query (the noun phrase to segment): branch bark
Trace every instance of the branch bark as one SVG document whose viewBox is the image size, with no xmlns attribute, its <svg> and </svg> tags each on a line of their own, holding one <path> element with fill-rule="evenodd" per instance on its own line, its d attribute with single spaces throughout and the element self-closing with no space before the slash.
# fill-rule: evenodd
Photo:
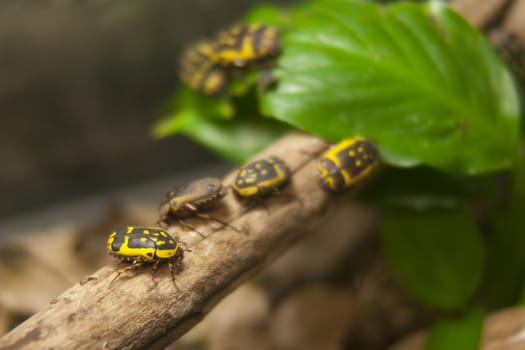
<svg viewBox="0 0 525 350">
<path fill-rule="evenodd" d="M 486 0 L 482 1 L 474 0 L 453 0 L 450 4 L 456 11 L 460 13 L 474 25 L 479 28 L 483 28 L 496 18 L 498 15 L 511 0 Z"/>
<path fill-rule="evenodd" d="M 517 34 L 525 42 L 525 0 L 516 0 L 512 4 L 504 21 L 503 26 L 506 31 Z"/>
<path fill-rule="evenodd" d="M 306 234 L 305 230 L 315 227 L 332 201 L 332 197 L 317 185 L 317 155 L 328 146 L 325 142 L 313 136 L 292 133 L 282 137 L 258 156 L 273 155 L 281 157 L 290 167 L 294 173 L 291 183 L 279 196 L 267 199 L 263 206 L 247 207 L 238 202 L 230 192 L 221 205 L 213 214 L 246 231 L 244 235 L 225 227 L 217 229 L 214 223 L 194 222 L 208 237 L 199 241 L 198 236 L 191 232 L 185 232 L 176 227 L 170 227 L 170 232 L 179 232 L 179 237 L 191 246 L 191 252 L 185 253 L 184 268 L 176 277 L 178 289 L 174 287 L 167 268 L 160 269 L 156 277 L 157 284 L 153 284 L 148 267 L 118 279 L 110 289 L 109 284 L 122 265 L 116 264 L 104 267 L 93 274 L 92 278 L 77 284 L 52 301 L 46 307 L 0 339 L 0 349 L 49 349 L 53 348 L 84 349 L 119 349 L 162 348 L 183 334 L 204 317 L 225 295 L 264 266 L 295 240 Z M 230 183 L 233 173 L 225 178 L 225 183 Z"/>
</svg>

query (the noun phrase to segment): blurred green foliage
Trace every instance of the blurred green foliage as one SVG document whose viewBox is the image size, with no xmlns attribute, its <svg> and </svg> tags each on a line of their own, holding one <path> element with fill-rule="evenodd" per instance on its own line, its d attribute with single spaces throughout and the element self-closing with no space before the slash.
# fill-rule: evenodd
<svg viewBox="0 0 525 350">
<path fill-rule="evenodd" d="M 394 273 L 404 285 L 418 298 L 433 306 L 445 309 L 460 309 L 466 306 L 480 283 L 485 261 L 485 249 L 475 223 L 468 211 L 459 209 L 453 210 L 428 210 L 419 211 L 405 210 L 386 210 L 382 222 L 381 237 L 386 257 Z"/>
<path fill-rule="evenodd" d="M 328 7 L 326 2 L 315 2 L 296 13 L 291 22 L 293 28 L 285 32 L 283 39 L 284 50 L 275 73 L 279 81 L 277 88 L 262 97 L 264 112 L 297 127 L 336 141 L 353 134 L 365 135 L 377 142 L 384 162 L 398 166 L 425 164 L 449 171 L 471 174 L 506 168 L 511 165 L 518 138 L 518 100 L 511 78 L 485 39 L 464 20 L 446 7 L 429 5 L 425 6 L 404 2 L 382 7 L 372 3 L 340 1 L 332 1 Z"/>
<path fill-rule="evenodd" d="M 525 152 L 520 151 L 520 106 L 517 89 L 509 72 L 480 32 L 440 1 L 422 3 L 397 2 L 385 5 L 357 0 L 314 1 L 286 10 L 267 5 L 256 8 L 246 16 L 246 22 L 278 25 L 282 35 L 282 51 L 272 72 L 276 82 L 263 87 L 257 83 L 268 71 L 250 69 L 230 82 L 227 97 L 207 97 L 183 87 L 175 95 L 173 113 L 157 124 L 154 130 L 156 136 L 163 137 L 181 131 L 240 164 L 287 130 L 297 128 L 320 136 L 334 142 L 356 134 L 368 137 L 377 144 L 385 167 L 358 197 L 382 208 L 384 214 L 380 228 L 380 236 L 385 255 L 395 276 L 412 295 L 432 307 L 460 313 L 472 309 L 472 303 L 485 310 L 516 304 L 525 293 L 525 254 L 521 254 L 525 241 Z M 476 349 L 484 313 L 475 308 L 459 320 L 443 320 L 432 329 L 427 345 L 429 349 Z"/>
<path fill-rule="evenodd" d="M 479 345 L 479 341 L 483 324 L 483 312 L 477 308 L 467 313 L 464 317 L 457 319 L 449 319 L 437 322 L 430 331 L 426 341 L 425 348 L 429 350 L 440 350 L 444 349 L 451 350 L 457 350 L 478 349 Z"/>
</svg>

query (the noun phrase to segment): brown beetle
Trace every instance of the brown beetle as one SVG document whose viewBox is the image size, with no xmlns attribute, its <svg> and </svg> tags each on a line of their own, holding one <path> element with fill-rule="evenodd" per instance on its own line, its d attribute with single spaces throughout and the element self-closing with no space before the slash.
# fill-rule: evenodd
<svg viewBox="0 0 525 350">
<path fill-rule="evenodd" d="M 209 214 L 202 213 L 202 211 L 214 206 L 219 200 L 227 194 L 227 190 L 222 184 L 221 180 L 214 178 L 203 178 L 183 185 L 177 186 L 163 197 L 160 204 L 160 217 L 158 222 L 162 227 L 167 227 L 167 221 L 170 216 L 176 219 L 182 226 L 193 230 L 202 236 L 203 235 L 192 226 L 186 223 L 183 219 L 194 216 L 207 220 L 214 220 L 237 231 L 238 229 L 226 222 Z"/>
</svg>

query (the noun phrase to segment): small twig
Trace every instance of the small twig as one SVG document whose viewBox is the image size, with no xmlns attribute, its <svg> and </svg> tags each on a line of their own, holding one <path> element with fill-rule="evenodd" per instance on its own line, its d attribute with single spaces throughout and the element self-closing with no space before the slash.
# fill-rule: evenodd
<svg viewBox="0 0 525 350">
<path fill-rule="evenodd" d="M 109 284 L 121 266 L 117 264 L 107 266 L 91 275 L 97 278 L 77 284 L 52 301 L 49 305 L 0 339 L 0 349 L 98 349 L 120 349 L 161 348 L 179 337 L 204 317 L 226 294 L 266 265 L 293 241 L 306 234 L 305 230 L 313 228 L 327 210 L 332 197 L 323 191 L 317 184 L 317 155 L 328 145 L 316 137 L 293 133 L 283 137 L 264 151 L 262 155 L 276 155 L 283 159 L 294 171 L 293 179 L 281 196 L 268 198 L 264 207 L 253 207 L 248 210 L 229 193 L 224 199 L 222 207 L 212 213 L 247 231 L 248 235 L 240 234 L 227 227 L 222 228 L 193 244 L 185 239 L 184 232 L 173 226 L 170 231 L 180 231 L 181 238 L 191 244 L 191 251 L 185 255 L 183 270 L 175 277 L 179 291 L 173 285 L 166 267 L 159 271 L 156 286 L 151 282 L 150 269 L 140 269 L 135 273 L 123 276 L 109 289 Z M 224 182 L 231 181 L 232 173 Z M 204 223 L 206 229 L 212 224 Z"/>
</svg>

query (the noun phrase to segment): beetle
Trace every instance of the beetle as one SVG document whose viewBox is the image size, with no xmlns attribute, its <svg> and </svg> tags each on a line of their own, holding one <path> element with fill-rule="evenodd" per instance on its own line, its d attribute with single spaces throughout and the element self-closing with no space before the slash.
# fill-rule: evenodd
<svg viewBox="0 0 525 350">
<path fill-rule="evenodd" d="M 279 158 L 275 156 L 271 156 L 260 160 L 256 160 L 242 166 L 238 171 L 231 187 L 237 197 L 249 201 L 256 201 L 266 196 L 277 193 L 290 182 L 291 172 L 287 165 Z"/>
<path fill-rule="evenodd" d="M 206 220 L 214 220 L 237 231 L 238 229 L 226 222 L 209 214 L 202 213 L 202 211 L 216 205 L 217 202 L 227 194 L 227 190 L 223 185 L 221 180 L 214 178 L 203 178 L 176 187 L 165 195 L 161 200 L 160 207 L 160 217 L 158 223 L 162 226 L 167 226 L 167 221 L 170 216 L 175 218 L 182 226 L 193 230 L 204 237 L 203 235 L 192 226 L 184 221 L 183 219 L 193 216 L 196 216 Z"/>
<path fill-rule="evenodd" d="M 219 33 L 216 40 L 215 49 L 218 59 L 223 66 L 245 67 L 248 66 L 259 66 L 278 54 L 281 48 L 278 29 L 276 27 L 258 24 L 235 24 L 227 29 Z"/>
<path fill-rule="evenodd" d="M 110 284 L 110 286 L 118 279 L 120 275 L 130 270 L 136 270 L 141 266 L 148 263 L 152 264 L 152 280 L 162 261 L 167 261 L 172 278 L 173 283 L 176 288 L 173 265 L 180 267 L 184 254 L 183 250 L 180 246 L 179 242 L 167 232 L 159 228 L 144 227 L 127 226 L 118 229 L 110 234 L 107 241 L 107 252 L 111 255 L 125 262 L 132 264 L 120 270 Z"/>
<path fill-rule="evenodd" d="M 354 185 L 363 179 L 369 176 L 372 171 L 378 166 L 378 154 L 377 149 L 373 142 L 363 137 L 355 136 L 344 140 L 334 146 L 322 155 L 318 167 L 320 173 L 319 180 L 320 185 L 325 189 L 329 191 L 338 192 L 346 189 Z"/>
<path fill-rule="evenodd" d="M 198 42 L 186 49 L 181 57 L 178 73 L 181 80 L 197 91 L 209 96 L 219 95 L 223 90 L 227 82 L 227 72 L 220 66 L 214 43 L 210 41 L 207 40 Z"/>
</svg>

